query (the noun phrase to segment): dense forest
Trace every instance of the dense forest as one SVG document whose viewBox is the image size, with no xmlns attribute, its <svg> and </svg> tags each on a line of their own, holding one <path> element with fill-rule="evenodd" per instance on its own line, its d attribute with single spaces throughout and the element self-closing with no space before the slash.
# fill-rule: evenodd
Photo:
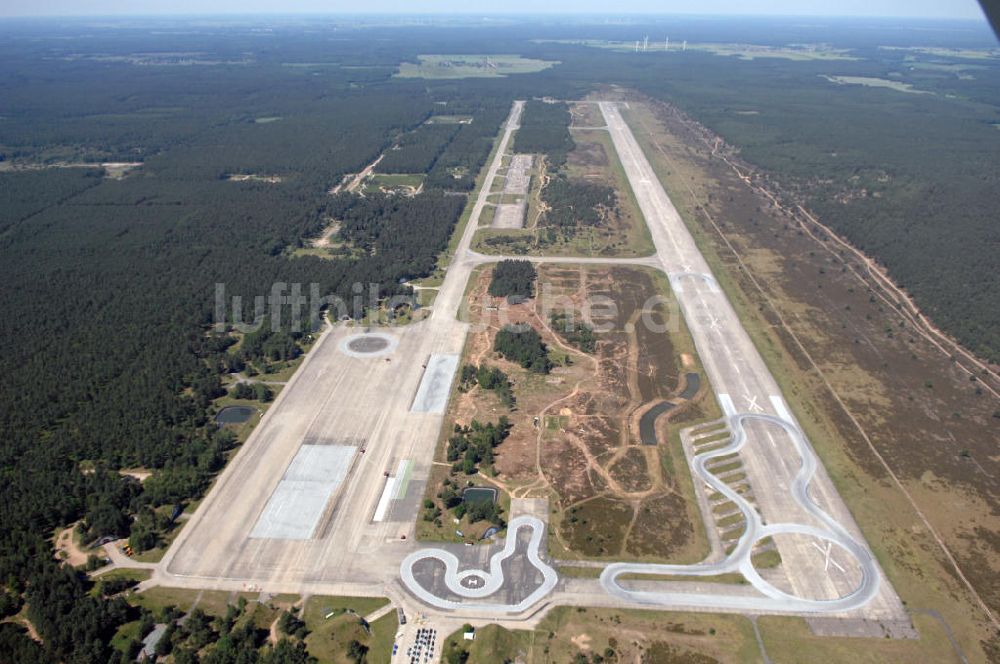
<svg viewBox="0 0 1000 664">
<path fill-rule="evenodd" d="M 617 195 L 613 187 L 606 185 L 567 177 L 564 172 L 555 172 L 541 193 L 547 207 L 543 217 L 545 225 L 559 228 L 565 231 L 580 226 L 598 226 L 610 216 L 620 216 Z"/>
<path fill-rule="evenodd" d="M 563 102 L 554 103 L 532 100 L 526 103 L 522 113 L 520 128 L 515 136 L 514 151 L 520 153 L 536 153 L 546 155 L 550 165 L 557 168 L 565 164 L 568 153 L 572 150 L 575 144 L 568 128 L 571 121 L 568 105 Z"/>
<path fill-rule="evenodd" d="M 527 260 L 511 259 L 505 259 L 498 262 L 493 269 L 488 290 L 489 295 L 496 297 L 507 297 L 530 298 L 534 296 L 534 283 L 537 277 L 537 273 L 531 262 Z"/>
<path fill-rule="evenodd" d="M 5 352 L 0 358 L 0 465 L 4 481 L 0 491 L 0 578 L 4 579 L 5 617 L 24 608 L 45 644 L 40 647 L 19 630 L 4 629 L 5 653 L 24 652 L 18 661 L 106 662 L 127 655 L 110 644 L 117 627 L 133 617 L 121 600 L 105 600 L 79 571 L 57 566 L 49 537 L 54 528 L 78 522 L 85 543 L 102 536 L 128 537 L 138 552 L 155 546 L 170 522 L 155 508 L 186 504 L 201 497 L 237 441 L 212 421 L 216 399 L 226 394 L 223 379 L 232 371 L 251 375 L 273 363 L 294 360 L 316 320 L 294 327 L 289 304 L 276 304 L 251 330 L 237 333 L 234 322 L 255 320 L 255 297 L 268 294 L 275 283 L 315 285 L 323 304 L 336 295 L 350 303 L 355 283 L 377 285 L 376 301 L 410 291 L 400 281 L 430 273 L 467 200 L 450 192 L 469 188 L 510 105 L 509 95 L 386 83 L 393 68 L 362 70 L 324 68 L 320 76 L 304 76 L 293 68 L 262 65 L 249 72 L 234 66 L 221 79 L 214 68 L 141 67 L 77 60 L 45 65 L 28 50 L 5 50 L 0 80 L 0 150 L 6 163 L 33 167 L 0 173 L 0 277 L 6 281 L 0 300 L 9 313 L 0 323 Z M 360 169 L 388 146 L 390 138 L 419 128 L 439 103 L 452 103 L 474 120 L 453 135 L 469 134 L 448 162 L 447 193 L 432 183 L 415 198 L 325 194 L 343 175 Z M 332 215 L 344 220 L 342 234 L 358 251 L 338 261 L 289 254 L 318 233 Z M 259 384 L 233 387 L 234 397 L 268 401 L 271 390 Z M 118 180 L 98 162 L 118 159 L 140 164 Z M 154 471 L 143 483 L 116 472 L 128 466 Z M 233 647 L 259 652 L 261 641 L 241 637 Z M 223 287 L 225 319 L 217 327 L 216 294 Z M 282 649 L 274 661 L 298 661 L 298 650 Z M 63 161 L 86 161 L 92 168 L 60 168 Z M 315 95 L 320 77 L 329 94 Z M 230 307 L 232 296 L 242 296 L 242 307 Z M 268 177 L 236 180 L 230 174 Z M 134 38 L 122 32 L 122 49 Z M 48 66 L 50 76 L 32 75 Z"/>
<path fill-rule="evenodd" d="M 378 165 L 378 171 L 385 173 L 428 173 L 458 131 L 460 125 L 444 125 L 425 124 L 414 131 L 404 134 L 396 144 L 387 151 Z"/>
<path fill-rule="evenodd" d="M 327 208 L 328 213 L 341 222 L 339 236 L 353 246 L 364 251 L 367 258 L 358 262 L 360 282 L 382 284 L 382 295 L 388 295 L 396 289 L 390 284 L 427 275 L 434 269 L 437 255 L 446 244 L 465 204 L 465 197 L 449 196 L 441 190 L 433 189 L 418 196 L 410 198 L 379 194 L 363 197 L 346 193 L 333 197 Z M 345 289 L 340 295 L 349 295 Z"/>
<path fill-rule="evenodd" d="M 496 89 L 482 102 L 476 102 L 471 99 L 458 98 L 446 107 L 452 112 L 474 113 L 473 122 L 462 125 L 436 160 L 425 181 L 425 186 L 450 191 L 472 191 L 480 166 L 484 163 L 492 148 L 498 127 L 508 115 L 511 98 Z"/>
<path fill-rule="evenodd" d="M 1000 240 L 994 219 L 1000 190 L 1000 68 L 992 57 L 970 61 L 945 51 L 931 57 L 910 47 L 996 48 L 992 36 L 968 29 L 856 31 L 849 25 L 821 29 L 781 23 L 678 22 L 691 42 L 833 43 L 853 51 L 851 60 L 736 59 L 697 50 L 667 54 L 619 52 L 559 40 L 636 38 L 637 25 L 480 25 L 455 28 L 339 25 L 319 18 L 308 26 L 277 22 L 264 35 L 249 24 L 209 30 L 170 23 L 0 22 L 0 303 L 6 313 L 0 320 L 0 523 L 0 607 L 5 617 L 23 610 L 43 640 L 40 646 L 18 627 L 0 624 L 0 662 L 109 662 L 127 656 L 109 638 L 135 612 L 53 558 L 51 531 L 78 522 L 85 536 L 122 535 L 145 547 L 164 525 L 152 509 L 187 503 L 201 496 L 238 441 L 211 421 L 227 374 L 294 358 L 314 328 L 292 329 L 290 311 L 277 309 L 256 332 L 237 333 L 231 308 L 220 331 L 215 326 L 217 284 L 243 301 L 240 320 L 254 320 L 253 301 L 277 283 L 316 284 L 319 295 L 351 299 L 353 283 L 377 284 L 378 299 L 410 292 L 400 281 L 430 272 L 471 190 L 513 99 L 529 99 L 514 149 L 546 153 L 557 167 L 572 148 L 566 105 L 538 98 L 573 99 L 612 83 L 672 102 L 740 149 L 742 158 L 762 168 L 837 230 L 878 259 L 938 323 L 983 357 L 1000 360 Z M 433 52 L 481 53 L 487 50 L 559 62 L 542 72 L 489 79 L 401 79 L 393 76 L 400 61 Z M 387 151 L 386 166 L 426 173 L 423 193 L 412 200 L 325 194 L 331 187 Z M 301 662 L 299 647 L 267 648 L 255 637 L 212 630 L 227 645 L 213 661 Z M 536 372 L 549 371 L 547 350 L 536 332 L 506 328 L 497 335 L 496 351 Z M 343 219 L 342 234 L 355 250 L 336 260 L 292 255 L 333 218 Z M 912 85 L 924 94 L 830 82 L 828 75 L 866 77 Z M 573 191 L 557 180 L 548 188 L 569 206 L 583 200 L 609 208 L 604 191 Z M 471 117 L 468 125 L 425 125 L 435 114 Z M 154 474 L 142 484 L 117 470 L 143 466 Z M 102 162 L 134 163 L 120 176 Z M 178 657 L 194 641 L 178 639 Z M 177 52 L 195 61 L 180 65 Z"/>
</svg>

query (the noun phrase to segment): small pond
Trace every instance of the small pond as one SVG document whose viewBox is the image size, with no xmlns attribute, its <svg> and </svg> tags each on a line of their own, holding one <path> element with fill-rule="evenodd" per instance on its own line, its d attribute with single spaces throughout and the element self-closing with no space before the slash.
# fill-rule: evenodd
<svg viewBox="0 0 1000 664">
<path fill-rule="evenodd" d="M 463 490 L 462 494 L 463 502 L 471 504 L 491 503 L 496 501 L 498 494 L 497 489 L 488 487 L 470 487 Z"/>
<path fill-rule="evenodd" d="M 229 424 L 240 424 L 246 422 L 254 414 L 255 410 L 253 407 L 245 406 L 230 406 L 222 409 L 215 417 L 216 423 L 221 426 Z"/>
</svg>

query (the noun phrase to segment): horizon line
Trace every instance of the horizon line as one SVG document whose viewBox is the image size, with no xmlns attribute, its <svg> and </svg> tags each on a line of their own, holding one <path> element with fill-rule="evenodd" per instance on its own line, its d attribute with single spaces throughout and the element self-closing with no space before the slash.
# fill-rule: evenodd
<svg viewBox="0 0 1000 664">
<path fill-rule="evenodd" d="M 442 12 L 342 11 L 233 11 L 220 10 L 209 12 L 189 12 L 61 14 L 0 14 L 0 20 L 11 19 L 140 19 L 184 18 L 285 17 L 349 17 L 408 18 L 412 17 L 429 18 L 471 18 L 480 17 L 484 19 L 493 17 L 514 18 L 570 18 L 579 17 L 612 19 L 621 18 L 666 18 L 671 17 L 722 19 L 855 19 L 878 20 L 941 20 L 957 22 L 986 22 L 986 18 L 980 9 L 980 16 L 953 16 L 940 14 L 896 15 L 818 13 L 751 13 L 651 12 L 629 11 L 612 14 L 594 11 L 564 12 L 505 12 L 501 11 L 485 12 L 460 11 Z"/>
</svg>

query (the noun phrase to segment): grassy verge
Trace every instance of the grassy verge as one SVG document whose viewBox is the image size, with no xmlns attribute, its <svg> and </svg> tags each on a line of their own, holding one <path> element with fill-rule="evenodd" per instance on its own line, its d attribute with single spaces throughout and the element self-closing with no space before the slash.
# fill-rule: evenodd
<svg viewBox="0 0 1000 664">
<path fill-rule="evenodd" d="M 760 657 L 750 621 L 741 616 L 653 611 L 556 607 L 531 632 L 513 632 L 521 660 L 531 664 L 547 662 L 574 662 L 582 653 L 590 663 L 598 655 L 604 662 L 760 662 Z M 513 641 L 497 639 L 501 647 Z M 794 658 L 774 661 L 801 661 Z M 503 660 L 485 659 L 479 661 L 490 662 Z"/>
<path fill-rule="evenodd" d="M 349 662 L 347 654 L 350 643 L 356 640 L 368 649 L 368 662 L 389 662 L 391 654 L 391 648 L 397 626 L 396 612 L 392 611 L 370 624 L 367 630 L 360 619 L 387 604 L 387 598 L 362 598 L 327 596 L 315 596 L 308 599 L 300 615 L 309 632 L 305 640 L 308 652 L 323 664 Z"/>
<path fill-rule="evenodd" d="M 461 656 L 466 655 L 469 663 L 486 662 L 511 662 L 518 661 L 519 656 L 526 651 L 526 641 L 531 639 L 531 633 L 523 632 L 513 632 L 492 623 L 475 630 L 473 640 L 469 641 L 464 638 L 466 627 L 460 628 L 445 638 L 442 643 L 442 662 L 462 661 Z"/>
</svg>

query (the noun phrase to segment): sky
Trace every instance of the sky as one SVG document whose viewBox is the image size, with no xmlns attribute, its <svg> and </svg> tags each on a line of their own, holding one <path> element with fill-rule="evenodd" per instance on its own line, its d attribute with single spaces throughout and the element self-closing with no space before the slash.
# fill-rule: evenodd
<svg viewBox="0 0 1000 664">
<path fill-rule="evenodd" d="M 456 13 L 469 14 L 492 13 L 585 13 L 616 14 L 639 13 L 653 14 L 796 15 L 978 19 L 983 16 L 976 0 L 618 0 L 612 4 L 604 0 L 507 0 L 500 6 L 468 0 L 367 0 L 361 3 L 352 0 L 0 0 L 0 16 L 149 15 L 287 13 Z"/>
</svg>

